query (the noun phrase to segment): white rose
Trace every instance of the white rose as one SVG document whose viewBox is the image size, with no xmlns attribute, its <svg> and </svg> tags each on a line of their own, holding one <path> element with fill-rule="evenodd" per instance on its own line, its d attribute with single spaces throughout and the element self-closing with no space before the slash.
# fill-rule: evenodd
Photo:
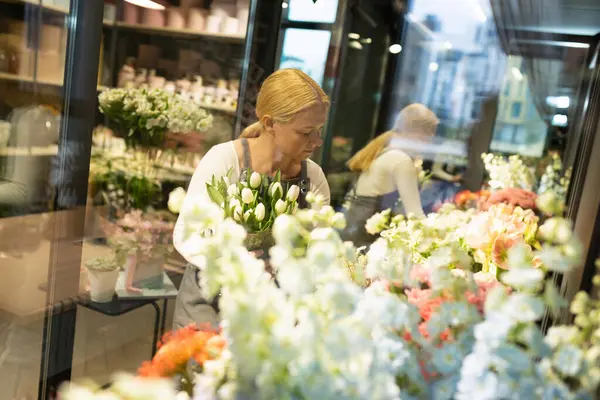
<svg viewBox="0 0 600 400">
<path fill-rule="evenodd" d="M 283 191 L 283 189 L 280 183 L 279 182 L 276 182 L 272 183 L 269 191 L 270 195 L 275 198 L 281 198 Z"/>
<path fill-rule="evenodd" d="M 242 200 L 245 204 L 249 204 L 253 202 L 254 200 L 254 195 L 251 189 L 247 188 L 244 188 L 241 193 Z"/>
<path fill-rule="evenodd" d="M 296 185 L 292 185 L 289 189 L 287 193 L 287 200 L 291 202 L 296 201 L 298 198 L 300 191 L 298 186 Z"/>
<path fill-rule="evenodd" d="M 256 207 L 255 211 L 254 212 L 256 220 L 260 222 L 261 221 L 264 219 L 266 211 L 263 203 L 259 203 Z"/>
<path fill-rule="evenodd" d="M 258 188 L 260 185 L 262 181 L 262 178 L 260 174 L 256 172 L 253 172 L 251 175 L 249 183 L 251 188 Z"/>
<path fill-rule="evenodd" d="M 180 213 L 186 195 L 186 191 L 182 187 L 178 187 L 172 191 L 169 195 L 168 204 L 168 208 L 172 213 L 176 214 Z"/>
<path fill-rule="evenodd" d="M 277 215 L 279 215 L 283 214 L 286 210 L 287 206 L 286 202 L 280 199 L 276 201 L 275 208 Z"/>
<path fill-rule="evenodd" d="M 227 192 L 230 197 L 239 195 L 239 192 L 237 184 L 233 184 L 229 186 Z"/>
</svg>

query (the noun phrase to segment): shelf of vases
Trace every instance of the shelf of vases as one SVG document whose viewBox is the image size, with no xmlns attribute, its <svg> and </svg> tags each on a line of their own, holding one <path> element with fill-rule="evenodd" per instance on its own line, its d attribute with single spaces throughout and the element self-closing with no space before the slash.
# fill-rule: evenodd
<svg viewBox="0 0 600 400">
<path fill-rule="evenodd" d="M 33 147 L 0 147 L 0 156 L 54 156 L 58 154 L 58 145 L 51 145 L 53 146 Z"/>
<path fill-rule="evenodd" d="M 184 37 L 200 37 L 216 39 L 232 43 L 243 43 L 245 39 L 245 34 L 216 33 L 200 31 L 192 29 L 179 29 L 168 27 L 161 27 L 138 24 L 131 24 L 118 21 L 117 22 L 113 22 L 105 20 L 104 25 L 108 27 L 113 27 L 131 30 L 151 34 L 173 37 L 173 36 Z"/>
<path fill-rule="evenodd" d="M 61 6 L 52 4 L 49 4 L 49 2 L 42 0 L 0 0 L 0 2 L 6 3 L 21 4 L 27 4 L 40 7 L 44 10 L 50 11 L 59 14 L 68 15 L 69 11 L 68 7 Z"/>
<path fill-rule="evenodd" d="M 15 82 L 21 82 L 31 84 L 37 83 L 46 86 L 62 87 L 64 82 L 56 80 L 52 80 L 34 79 L 34 77 L 15 74 L 10 73 L 0 72 L 0 80 L 10 81 Z M 105 90 L 107 87 L 100 85 L 97 87 L 99 91 Z"/>
</svg>

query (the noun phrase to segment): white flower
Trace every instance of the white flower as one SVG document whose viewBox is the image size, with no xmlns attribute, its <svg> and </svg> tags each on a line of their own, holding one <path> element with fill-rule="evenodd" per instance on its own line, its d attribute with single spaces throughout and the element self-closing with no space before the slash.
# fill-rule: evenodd
<svg viewBox="0 0 600 400">
<path fill-rule="evenodd" d="M 311 204 L 315 203 L 316 199 L 316 197 L 314 193 L 312 192 L 310 192 L 306 194 L 306 199 L 307 203 Z"/>
<path fill-rule="evenodd" d="M 227 191 L 228 195 L 229 196 L 231 197 L 239 195 L 239 191 L 238 186 L 237 184 L 230 184 Z"/>
<path fill-rule="evenodd" d="M 562 202 L 558 196 L 554 192 L 550 191 L 546 191 L 537 198 L 536 203 L 537 207 L 543 212 L 550 215 L 558 214 L 562 212 L 563 206 Z"/>
<path fill-rule="evenodd" d="M 251 215 L 252 215 L 252 211 L 251 210 L 248 210 L 244 213 L 243 217 L 245 222 L 247 222 Z"/>
<path fill-rule="evenodd" d="M 275 210 L 278 216 L 286 212 L 287 206 L 286 202 L 281 199 L 278 199 L 275 205 Z"/>
<path fill-rule="evenodd" d="M 254 200 L 254 195 L 251 189 L 247 188 L 244 188 L 242 191 L 241 195 L 242 201 L 246 204 L 251 204 Z"/>
<path fill-rule="evenodd" d="M 507 316 L 519 322 L 533 322 L 539 320 L 543 315 L 545 308 L 544 302 L 539 298 L 523 293 L 512 293 L 502 308 L 502 312 Z"/>
<path fill-rule="evenodd" d="M 372 235 L 375 235 L 381 232 L 385 227 L 387 221 L 387 217 L 382 213 L 377 213 L 371 217 L 366 221 L 365 228 L 368 233 Z"/>
<path fill-rule="evenodd" d="M 244 212 L 243 211 L 243 207 L 242 209 L 241 205 L 237 205 L 233 210 L 233 217 L 236 221 L 240 222 L 242 218 Z"/>
<path fill-rule="evenodd" d="M 299 187 L 296 185 L 292 185 L 288 190 L 287 195 L 287 197 L 286 195 L 288 201 L 293 202 L 297 200 L 300 192 Z"/>
<path fill-rule="evenodd" d="M 343 214 L 341 213 L 335 213 L 331 218 L 331 225 L 336 229 L 340 230 L 345 228 L 346 226 L 346 220 Z"/>
<path fill-rule="evenodd" d="M 256 207 L 255 211 L 254 212 L 256 220 L 260 222 L 261 221 L 263 221 L 266 212 L 265 207 L 263 203 L 259 203 Z"/>
<path fill-rule="evenodd" d="M 280 199 L 283 195 L 283 189 L 280 183 L 278 182 L 273 182 L 270 187 L 269 192 L 272 198 Z"/>
<path fill-rule="evenodd" d="M 581 350 L 573 345 L 568 344 L 560 347 L 553 357 L 552 363 L 555 368 L 562 374 L 569 377 L 576 377 L 583 365 L 583 354 Z"/>
<path fill-rule="evenodd" d="M 249 182 L 251 188 L 257 188 L 261 185 L 262 179 L 261 175 L 259 173 L 255 172 L 254 171 L 251 175 Z"/>
<path fill-rule="evenodd" d="M 176 214 L 180 213 L 186 195 L 186 191 L 182 187 L 178 187 L 172 191 L 169 195 L 168 204 L 168 208 L 172 213 Z"/>
<path fill-rule="evenodd" d="M 564 244 L 568 242 L 571 238 L 573 234 L 572 229 L 572 225 L 570 221 L 566 219 L 560 218 L 549 218 L 539 229 L 539 233 L 542 238 L 546 240 L 552 241 L 557 243 Z"/>
<path fill-rule="evenodd" d="M 504 273 L 501 278 L 504 283 L 515 288 L 522 290 L 535 290 L 541 287 L 544 277 L 544 273 L 541 269 L 535 268 L 514 268 Z"/>
</svg>

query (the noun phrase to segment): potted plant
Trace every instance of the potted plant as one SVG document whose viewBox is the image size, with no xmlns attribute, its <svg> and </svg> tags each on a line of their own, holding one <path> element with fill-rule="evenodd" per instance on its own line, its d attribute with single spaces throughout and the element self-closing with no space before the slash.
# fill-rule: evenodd
<svg viewBox="0 0 600 400">
<path fill-rule="evenodd" d="M 110 302 L 113 297 L 119 273 L 119 266 L 113 257 L 98 257 L 86 261 L 86 267 L 88 271 L 88 279 L 90 287 L 90 297 L 92 301 L 100 303 Z"/>
<path fill-rule="evenodd" d="M 172 243 L 173 222 L 168 220 L 168 216 L 154 212 L 144 213 L 140 210 L 135 210 L 126 214 L 114 224 L 106 223 L 105 228 L 105 233 L 109 239 L 109 243 L 115 250 L 119 264 L 125 269 L 126 277 L 126 290 L 133 292 L 140 292 L 144 289 L 161 289 L 164 284 L 163 277 L 165 256 L 173 250 Z"/>
</svg>

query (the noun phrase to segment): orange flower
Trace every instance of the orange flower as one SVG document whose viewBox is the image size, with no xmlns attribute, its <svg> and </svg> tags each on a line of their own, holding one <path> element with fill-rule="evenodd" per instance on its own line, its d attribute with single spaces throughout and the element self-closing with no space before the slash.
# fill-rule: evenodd
<svg viewBox="0 0 600 400">
<path fill-rule="evenodd" d="M 201 329 L 191 324 L 190 326 L 165 334 L 159 346 L 159 349 L 152 360 L 144 362 L 138 370 L 138 375 L 145 377 L 169 377 L 175 375 L 184 371 L 189 361 L 194 360 L 200 365 L 209 360 L 214 359 L 219 356 L 226 345 L 226 341 L 218 332 L 214 331 L 209 328 Z"/>
<path fill-rule="evenodd" d="M 503 269 L 508 269 L 506 262 L 508 258 L 508 252 L 515 244 L 519 243 L 523 239 L 517 234 L 512 235 L 504 234 L 500 234 L 495 238 L 492 248 L 492 261 L 499 267 Z"/>
</svg>

